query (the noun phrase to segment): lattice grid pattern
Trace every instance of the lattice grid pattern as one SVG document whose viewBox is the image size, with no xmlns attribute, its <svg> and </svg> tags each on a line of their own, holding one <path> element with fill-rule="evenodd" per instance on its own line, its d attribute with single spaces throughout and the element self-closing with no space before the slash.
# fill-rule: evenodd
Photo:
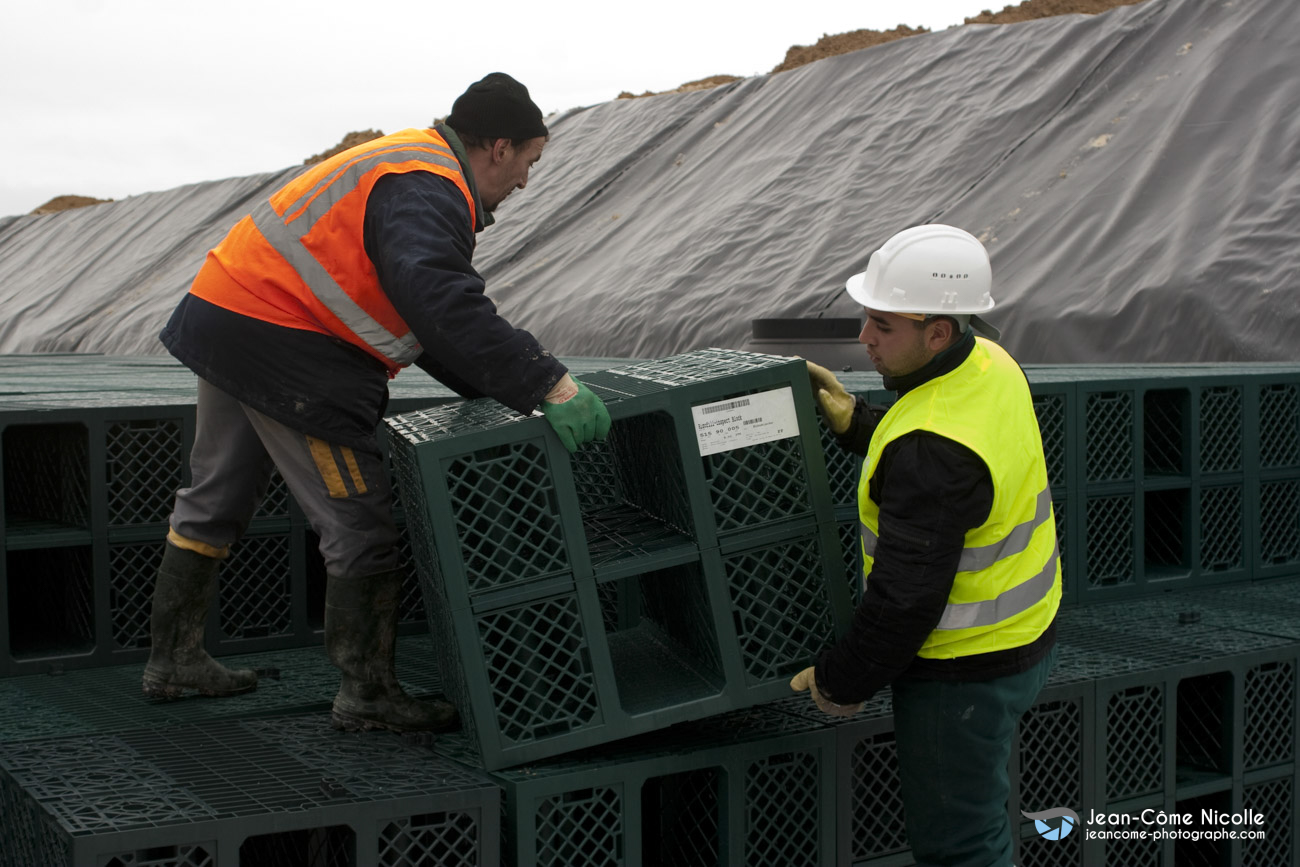
<svg viewBox="0 0 1300 867">
<path fill-rule="evenodd" d="M 588 663 L 587 648 L 576 596 L 570 595 L 527 606 L 487 613 L 479 618 L 478 627 L 501 737 L 514 742 L 527 742 L 558 733 L 566 733 L 590 724 L 598 714 L 598 701 L 593 674 Z"/>
<path fill-rule="evenodd" d="M 5 519 L 9 532 L 28 521 L 47 521 L 80 527 L 89 525 L 89 443 L 87 430 L 82 424 L 60 425 L 16 425 L 5 428 L 2 439 Z"/>
<path fill-rule="evenodd" d="M 1191 768 L 1223 774 L 1230 772 L 1230 753 L 1229 728 L 1232 718 L 1232 678 L 1227 672 L 1183 679 L 1177 686 L 1176 751 L 1179 768 Z"/>
<path fill-rule="evenodd" d="M 1203 488 L 1201 492 L 1200 517 L 1200 566 L 1203 571 L 1216 572 L 1242 568 L 1244 564 L 1244 506 L 1242 485 Z"/>
<path fill-rule="evenodd" d="M 819 430 L 832 500 L 835 506 L 856 506 L 859 479 L 863 464 L 863 458 L 839 446 L 834 435 L 823 421 L 819 422 Z"/>
<path fill-rule="evenodd" d="M 1241 386 L 1215 386 L 1206 388 L 1201 392 L 1200 431 L 1200 469 L 1204 473 L 1239 472 L 1242 468 L 1244 415 L 1243 410 L 1243 392 Z"/>
<path fill-rule="evenodd" d="M 1186 416 L 1187 390 L 1151 390 L 1144 395 L 1143 404 L 1144 437 L 1143 448 L 1143 463 L 1146 475 L 1158 475 L 1181 474 L 1186 472 L 1187 437 Z"/>
<path fill-rule="evenodd" d="M 1163 867 L 1163 841 L 1148 839 L 1131 838 L 1133 839 L 1105 840 L 1105 865 L 1123 865 L 1123 867 Z"/>
<path fill-rule="evenodd" d="M 1164 723 L 1164 689 L 1160 683 L 1134 687 L 1112 694 L 1107 703 L 1105 741 L 1105 772 L 1104 789 L 1108 801 L 1162 792 L 1164 780 L 1163 739 Z"/>
<path fill-rule="evenodd" d="M 399 543 L 399 568 L 403 573 L 402 594 L 399 606 L 399 623 L 404 624 L 425 622 L 424 599 L 410 537 L 404 527 Z"/>
<path fill-rule="evenodd" d="M 1134 415 L 1132 391 L 1117 392 L 1101 392 L 1089 394 L 1086 400 L 1086 435 L 1085 440 L 1087 481 L 1094 482 L 1128 480 L 1133 478 L 1134 471 L 1133 436 Z"/>
<path fill-rule="evenodd" d="M 844 562 L 844 574 L 849 590 L 849 598 L 854 608 L 860 602 L 864 592 L 862 568 L 860 552 L 861 548 L 860 524 L 856 521 L 851 522 L 842 522 L 837 529 L 840 542 L 840 549 Z"/>
<path fill-rule="evenodd" d="M 1295 663 L 1292 659 L 1259 664 L 1247 670 L 1244 679 L 1244 706 L 1243 767 L 1248 771 L 1293 761 L 1295 757 L 1295 743 L 1294 738 L 1297 707 Z"/>
<path fill-rule="evenodd" d="M 118 650 L 150 647 L 150 623 L 153 589 L 164 552 L 164 542 L 116 545 L 109 547 L 109 591 L 111 626 L 114 645 Z"/>
<path fill-rule="evenodd" d="M 1062 571 L 1063 592 L 1068 593 L 1073 586 L 1076 579 L 1071 568 L 1069 568 L 1069 540 L 1067 510 L 1067 502 L 1062 500 L 1052 502 L 1053 517 L 1055 522 L 1056 539 Z"/>
<path fill-rule="evenodd" d="M 393 820 L 380 829 L 378 843 L 378 862 L 381 867 L 405 867 L 409 865 L 480 865 L 481 831 L 477 817 L 467 812 L 434 812 Z"/>
<path fill-rule="evenodd" d="M 273 469 L 266 491 L 255 513 L 255 517 L 275 517 L 288 515 L 290 510 L 289 505 L 291 497 L 287 484 L 277 469 Z"/>
<path fill-rule="evenodd" d="M 804 539 L 725 558 L 724 564 L 736 619 L 737 634 L 746 671 L 754 681 L 761 682 L 795 673 L 818 653 L 835 626 L 826 593 L 820 545 L 814 540 Z"/>
<path fill-rule="evenodd" d="M 717 453 L 704 458 L 718 530 L 723 533 L 743 528 L 760 526 L 764 523 L 811 513 L 806 468 L 800 438 L 793 437 Z"/>
<path fill-rule="evenodd" d="M 1132 495 L 1089 498 L 1086 505 L 1086 571 L 1088 585 L 1095 587 L 1125 585 L 1135 583 L 1134 544 L 1134 504 Z"/>
<path fill-rule="evenodd" d="M 1266 469 L 1300 467 L 1300 384 L 1273 384 L 1259 387 L 1260 408 L 1259 433 L 1260 465 Z"/>
<path fill-rule="evenodd" d="M 211 847 L 200 844 L 183 844 L 179 845 L 145 849 L 129 852 L 122 852 L 107 857 L 101 856 L 101 863 L 106 867 L 215 867 L 217 862 Z"/>
<path fill-rule="evenodd" d="M 695 867 L 702 864 L 716 864 L 720 855 L 720 792 L 724 780 L 719 768 L 701 768 L 648 780 L 642 792 L 643 813 L 642 830 L 643 848 L 642 863 L 659 865 L 663 867 Z"/>
<path fill-rule="evenodd" d="M 292 632 L 292 579 L 290 538 L 286 536 L 246 537 L 234 546 L 219 575 L 219 619 L 221 634 L 224 638 L 242 639 L 284 635 Z"/>
<path fill-rule="evenodd" d="M 1064 490 L 1067 483 L 1067 433 L 1065 396 L 1060 394 L 1046 394 L 1033 397 L 1033 403 L 1040 430 L 1048 476 L 1049 484 L 1053 490 Z"/>
<path fill-rule="evenodd" d="M 15 656 L 78 652 L 94 646 L 95 638 L 94 599 L 92 553 L 89 547 L 16 550 L 8 553 L 7 568 L 8 589 L 7 606 L 10 629 L 10 648 Z"/>
<path fill-rule="evenodd" d="M 1259 549 L 1262 565 L 1271 566 L 1300 563 L 1300 481 L 1281 481 L 1277 482 L 1262 482 L 1260 486 L 1260 534 Z"/>
<path fill-rule="evenodd" d="M 669 636 L 689 651 L 692 668 L 700 672 L 710 672 L 721 677 L 723 663 L 715 632 L 711 602 L 703 577 L 697 567 L 691 566 L 651 573 L 641 577 L 636 583 L 626 582 L 630 589 L 639 588 L 638 596 L 641 606 L 641 614 L 655 623 Z"/>
<path fill-rule="evenodd" d="M 568 559 L 554 491 L 554 484 L 544 451 L 534 442 L 520 442 L 459 457 L 447 466 L 446 477 L 463 563 L 471 592 L 557 573 L 568 568 Z"/>
<path fill-rule="evenodd" d="M 355 833 L 347 826 L 328 827 L 294 830 L 248 837 L 240 846 L 238 862 L 242 865 L 311 865 L 315 867 L 352 867 L 355 848 Z"/>
<path fill-rule="evenodd" d="M 191 822 L 218 817 L 217 812 L 148 761 L 142 761 L 140 754 L 114 735 L 95 737 L 47 740 L 8 745 L 0 764 L 30 796 L 39 800 L 45 812 L 53 819 L 62 835 L 103 833 L 140 826 L 152 827 L 170 822 Z"/>
<path fill-rule="evenodd" d="M 621 788 L 612 786 L 565 793 L 539 801 L 534 818 L 537 851 L 535 861 L 520 853 L 520 863 L 534 863 L 540 865 L 564 865 L 568 867 L 618 867 L 623 864 L 624 834 L 624 801 Z"/>
<path fill-rule="evenodd" d="M 789 359 L 740 351 L 709 348 L 649 362 L 613 368 L 608 372 L 645 380 L 672 387 L 705 382 L 749 371 L 789 364 Z"/>
<path fill-rule="evenodd" d="M 1039 702 L 1021 718 L 1019 731 L 1020 803 L 1024 809 L 1039 810 L 1054 806 L 1080 803 L 1083 765 L 1082 704 L 1078 699 Z"/>
<path fill-rule="evenodd" d="M 820 851 L 818 835 L 821 825 L 819 777 L 822 772 L 818 755 L 812 751 L 769 756 L 752 762 L 746 769 L 745 784 L 746 845 L 744 863 L 747 867 L 783 867 L 809 861 L 809 854 Z"/>
<path fill-rule="evenodd" d="M 1295 780 L 1294 775 L 1243 787 L 1242 808 L 1252 808 L 1264 817 L 1263 839 L 1241 841 L 1241 867 L 1274 867 L 1293 864 L 1295 859 L 1293 826 L 1296 821 Z"/>
<path fill-rule="evenodd" d="M 901 799 L 895 735 L 890 731 L 864 737 L 853 744 L 852 761 L 851 853 L 854 861 L 903 852 L 910 847 L 905 833 L 903 805 Z"/>
<path fill-rule="evenodd" d="M 109 423 L 106 433 L 106 490 L 109 526 L 163 522 L 169 516 L 175 491 L 182 485 L 184 467 L 182 438 L 183 422 L 179 419 L 125 421 Z"/>
<path fill-rule="evenodd" d="M 1144 557 L 1146 566 L 1163 566 L 1189 568 L 1189 539 L 1188 492 L 1184 490 L 1146 491 L 1144 501 Z"/>
<path fill-rule="evenodd" d="M 1082 857 L 1082 834 L 1076 832 L 1061 840 L 1051 840 L 1035 835 L 1021 839 L 1020 859 L 1016 862 L 1019 867 L 1078 867 L 1083 864 Z"/>
</svg>

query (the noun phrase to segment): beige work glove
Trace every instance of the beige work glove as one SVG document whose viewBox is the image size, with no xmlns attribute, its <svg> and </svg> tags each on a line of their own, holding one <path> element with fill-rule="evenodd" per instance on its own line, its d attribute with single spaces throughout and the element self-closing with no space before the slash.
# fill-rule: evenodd
<svg viewBox="0 0 1300 867">
<path fill-rule="evenodd" d="M 814 667 L 808 667 L 796 675 L 790 682 L 791 689 L 797 692 L 809 691 L 813 700 L 821 711 L 829 715 L 839 717 L 851 717 L 863 709 L 865 702 L 842 705 L 831 702 L 822 696 L 818 690 L 815 681 L 815 671 Z"/>
<path fill-rule="evenodd" d="M 848 394 L 842 385 L 830 370 L 810 361 L 806 361 L 813 391 L 816 398 L 822 415 L 831 431 L 836 434 L 843 434 L 849 427 L 856 401 L 852 395 Z"/>
</svg>

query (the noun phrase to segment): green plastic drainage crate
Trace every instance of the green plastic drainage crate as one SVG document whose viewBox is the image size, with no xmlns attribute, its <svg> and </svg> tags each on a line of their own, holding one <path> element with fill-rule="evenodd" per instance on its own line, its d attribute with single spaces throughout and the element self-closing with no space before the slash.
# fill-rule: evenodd
<svg viewBox="0 0 1300 867">
<path fill-rule="evenodd" d="M 762 705 L 681 724 L 629 740 L 492 774 L 503 790 L 503 865 L 510 867 L 594 867 L 598 865 L 649 867 L 816 867 L 835 863 L 835 787 L 837 758 L 833 731 L 819 722 L 800 719 Z M 448 757 L 472 763 L 477 759 L 462 734 L 441 736 L 435 748 Z"/>
<path fill-rule="evenodd" d="M 583 381 L 604 398 L 614 421 L 608 440 L 568 454 L 543 417 L 525 418 L 487 399 L 400 415 L 388 421 L 394 466 L 405 493 L 407 518 L 447 692 L 458 705 L 488 769 L 501 768 L 739 708 L 785 694 L 788 678 L 809 663 L 828 638 L 846 628 L 852 609 L 806 366 L 799 360 L 722 350 L 706 350 L 583 376 Z"/>
<path fill-rule="evenodd" d="M 12 743 L 0 747 L 0 813 L 4 835 L 0 863 L 7 866 L 105 864 L 222 867 L 259 864 L 445 865 L 449 867 L 495 867 L 499 864 L 500 790 L 481 773 L 436 756 L 428 746 L 386 732 L 351 735 L 332 730 L 324 713 L 307 716 L 147 728 L 111 734 Z"/>
</svg>

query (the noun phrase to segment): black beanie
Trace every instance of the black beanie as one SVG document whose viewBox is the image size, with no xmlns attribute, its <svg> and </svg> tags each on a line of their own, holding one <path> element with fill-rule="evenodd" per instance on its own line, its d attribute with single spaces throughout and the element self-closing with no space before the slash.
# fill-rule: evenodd
<svg viewBox="0 0 1300 867">
<path fill-rule="evenodd" d="M 517 140 L 548 136 L 541 111 L 532 101 L 525 86 L 505 73 L 493 72 L 471 85 L 454 103 L 446 122 L 455 131 L 489 139 L 506 138 Z"/>
</svg>

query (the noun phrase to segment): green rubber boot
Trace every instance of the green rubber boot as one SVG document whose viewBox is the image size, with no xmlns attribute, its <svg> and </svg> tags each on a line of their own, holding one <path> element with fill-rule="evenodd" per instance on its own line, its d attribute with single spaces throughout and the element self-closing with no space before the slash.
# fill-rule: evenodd
<svg viewBox="0 0 1300 867">
<path fill-rule="evenodd" d="M 459 726 L 458 713 L 453 705 L 442 700 L 417 701 L 406 694 L 395 677 L 396 631 L 402 579 L 401 571 L 394 570 L 360 578 L 330 576 L 327 580 L 325 615 L 325 642 L 330 661 L 342 671 L 341 687 L 333 703 L 332 726 L 349 732 L 382 729 L 397 731 L 447 731 Z"/>
<path fill-rule="evenodd" d="M 204 625 L 217 588 L 217 577 L 220 561 L 167 543 L 154 590 L 151 620 L 151 652 L 143 677 L 143 692 L 153 698 L 176 699 L 193 690 L 204 696 L 231 696 L 253 691 L 257 685 L 257 674 L 251 670 L 232 670 L 215 661 L 204 648 Z"/>
</svg>

